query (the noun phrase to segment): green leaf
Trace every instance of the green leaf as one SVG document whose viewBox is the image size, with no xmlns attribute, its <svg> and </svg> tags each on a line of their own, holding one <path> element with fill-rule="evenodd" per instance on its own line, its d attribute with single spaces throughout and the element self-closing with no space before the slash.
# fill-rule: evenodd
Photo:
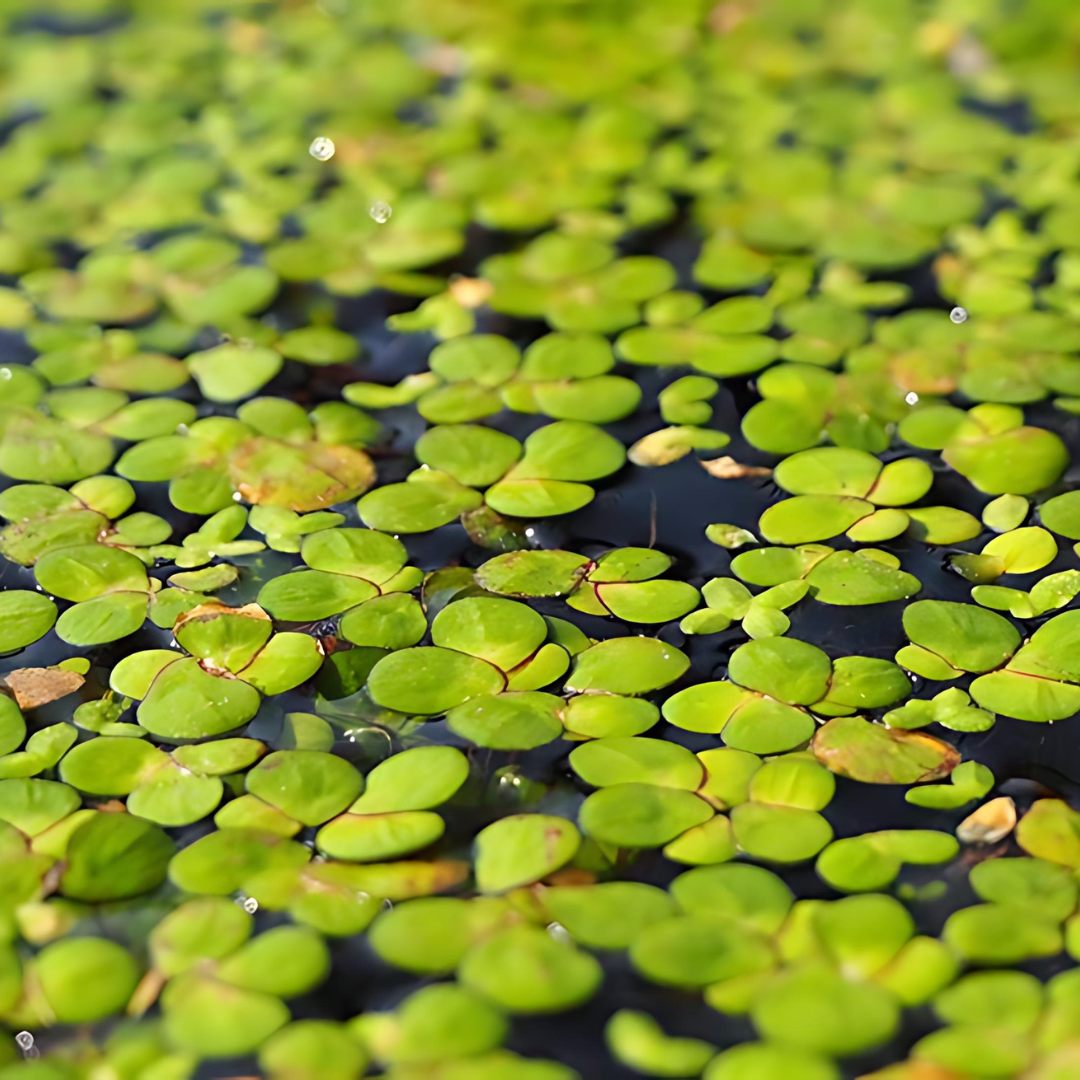
<svg viewBox="0 0 1080 1080">
<path fill-rule="evenodd" d="M 566 683 L 566 688 L 575 692 L 600 691 L 631 696 L 646 693 L 675 681 L 689 668 L 689 660 L 681 651 L 658 640 L 640 637 L 613 638 L 599 643 L 575 656 L 572 672 Z"/>
<path fill-rule="evenodd" d="M 69 1024 L 92 1023 L 122 1011 L 135 989 L 139 976 L 138 965 L 129 952 L 117 943 L 98 937 L 81 937 L 53 942 L 45 947 L 35 960 L 34 971 L 41 993 L 57 1022 Z M 86 993 L 89 986 L 95 988 L 92 994 Z"/>
<path fill-rule="evenodd" d="M 362 777 L 350 763 L 331 754 L 310 750 L 283 750 L 268 755 L 247 773 L 245 784 L 248 791 L 305 825 L 319 825 L 347 808 L 359 795 L 363 787 Z"/>
<path fill-rule="evenodd" d="M 185 362 L 204 396 L 213 401 L 222 402 L 235 402 L 254 395 L 281 370 L 282 356 L 273 350 L 256 346 L 246 347 L 226 343 L 209 350 L 191 354 Z"/>
<path fill-rule="evenodd" d="M 176 848 L 162 829 L 153 824 L 125 814 L 98 813 L 80 826 L 72 835 L 67 847 L 66 862 L 60 885 L 62 892 L 73 899 L 94 902 L 129 898 L 152 890 L 165 880 L 168 863 Z"/>
<path fill-rule="evenodd" d="M 598 962 L 588 954 L 556 941 L 541 928 L 520 926 L 504 930 L 471 949 L 465 956 L 459 968 L 459 979 L 467 987 L 506 1011 L 523 1014 L 557 1012 L 582 1004 L 594 995 L 604 976 Z"/>
<path fill-rule="evenodd" d="M 499 893 L 536 882 L 559 869 L 573 857 L 582 841 L 574 823 L 561 818 L 538 814 L 520 814 L 504 818 L 488 826 L 477 835 L 475 870 L 478 888 L 484 893 Z"/>
<path fill-rule="evenodd" d="M 643 783 L 626 783 L 603 788 L 588 797 L 582 805 L 579 814 L 579 823 L 583 831 L 597 841 L 621 847 L 638 848 L 661 847 L 693 826 L 702 824 L 714 815 L 707 803 L 690 792 Z"/>
</svg>

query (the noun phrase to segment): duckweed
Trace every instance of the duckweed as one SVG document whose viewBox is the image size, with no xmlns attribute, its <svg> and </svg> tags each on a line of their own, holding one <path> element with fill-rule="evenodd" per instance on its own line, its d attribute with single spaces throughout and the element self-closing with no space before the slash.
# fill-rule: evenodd
<svg viewBox="0 0 1080 1080">
<path fill-rule="evenodd" d="M 3 1076 L 190 1078 L 212 1071 L 290 1079 L 572 1080 L 618 1072 L 712 1080 L 1073 1076 L 1079 1067 L 1080 835 L 1072 728 L 1080 708 L 1080 498 L 1072 465 L 1080 400 L 1080 264 L 1077 260 L 1074 27 L 1065 5 L 847 0 L 595 5 L 417 0 L 388 4 L 11 0 L 0 15 L 0 557 L 0 1027 Z"/>
</svg>

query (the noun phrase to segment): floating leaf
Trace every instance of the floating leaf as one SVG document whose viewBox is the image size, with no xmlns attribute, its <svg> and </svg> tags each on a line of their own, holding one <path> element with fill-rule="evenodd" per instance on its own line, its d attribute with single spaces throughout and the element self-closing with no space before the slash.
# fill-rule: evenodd
<svg viewBox="0 0 1080 1080">
<path fill-rule="evenodd" d="M 582 805 L 579 815 L 579 824 L 584 832 L 598 841 L 621 847 L 660 847 L 693 826 L 702 824 L 713 816 L 713 811 L 704 801 L 690 792 L 643 783 L 626 783 L 604 788 L 589 796 Z"/>
<path fill-rule="evenodd" d="M 557 870 L 574 856 L 580 843 L 580 836 L 572 822 L 547 815 L 523 814 L 504 818 L 485 828 L 477 835 L 476 874 L 478 888 L 485 893 L 499 893 L 535 882 Z"/>
<path fill-rule="evenodd" d="M 682 1077 L 699 1075 L 716 1051 L 715 1047 L 700 1039 L 668 1037 L 648 1013 L 622 1009 L 614 1014 L 605 1027 L 605 1039 L 612 1054 L 616 1060 L 637 1072 L 655 1076 Z"/>
<path fill-rule="evenodd" d="M 566 683 L 566 688 L 575 692 L 600 691 L 631 696 L 646 693 L 675 681 L 689 668 L 689 660 L 681 651 L 658 640 L 641 637 L 626 637 L 603 641 L 578 654 L 574 659 L 572 672 Z"/>
<path fill-rule="evenodd" d="M 825 1054 L 844 1056 L 865 1051 L 889 1039 L 899 1024 L 899 1008 L 892 994 L 872 984 L 850 983 L 826 967 L 810 965 L 802 968 L 795 968 L 778 976 L 765 987 L 754 1003 L 751 1014 L 755 1027 L 763 1036 L 800 1048 Z"/>
<path fill-rule="evenodd" d="M 395 652 L 378 661 L 369 676 L 368 687 L 373 700 L 386 707 L 403 713 L 437 715 L 478 696 L 499 693 L 505 687 L 505 678 L 497 668 L 481 659 L 450 649 L 434 647 L 416 647 Z"/>
<path fill-rule="evenodd" d="M 591 998 L 602 980 L 602 970 L 594 958 L 554 939 L 538 927 L 520 926 L 503 930 L 470 950 L 463 959 L 458 971 L 462 983 L 499 1007 L 514 1013 L 548 1013 L 574 1007 Z"/>
<path fill-rule="evenodd" d="M 959 753 L 949 744 L 922 733 L 888 728 L 854 717 L 838 717 L 819 728 L 812 741 L 812 749 L 818 760 L 833 772 L 866 783 L 907 784 L 932 781 L 948 775 L 959 763 Z"/>
</svg>

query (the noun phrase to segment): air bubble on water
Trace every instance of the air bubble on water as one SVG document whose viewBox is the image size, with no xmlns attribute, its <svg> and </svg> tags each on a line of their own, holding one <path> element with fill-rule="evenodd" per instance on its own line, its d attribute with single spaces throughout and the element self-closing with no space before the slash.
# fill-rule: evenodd
<svg viewBox="0 0 1080 1080">
<path fill-rule="evenodd" d="M 905 397 L 905 401 L 910 405 L 914 405 L 918 402 L 919 398 L 918 394 L 913 391 L 908 393 Z"/>
<path fill-rule="evenodd" d="M 321 136 L 314 139 L 309 147 L 309 154 L 318 161 L 326 161 L 333 157 L 335 152 L 335 144 L 329 137 Z"/>
<path fill-rule="evenodd" d="M 371 207 L 369 213 L 371 218 L 378 223 L 382 224 L 388 221 L 392 214 L 392 209 L 390 205 L 382 201 L 377 201 Z"/>
<path fill-rule="evenodd" d="M 0 369 L 0 378 L 6 380 L 10 380 L 12 377 L 12 373 L 11 368 L 4 368 Z"/>
<path fill-rule="evenodd" d="M 248 914 L 253 915 L 257 912 L 259 905 L 257 899 L 253 897 L 247 897 L 242 901 L 241 906 Z"/>
<path fill-rule="evenodd" d="M 242 494 L 239 492 L 235 492 L 232 496 L 233 501 L 238 502 L 242 501 Z"/>
<path fill-rule="evenodd" d="M 554 940 L 567 943 L 571 942 L 572 938 L 568 930 L 561 924 L 557 922 L 553 922 L 546 927 L 548 933 Z"/>
<path fill-rule="evenodd" d="M 968 313 L 965 308 L 958 306 L 952 309 L 949 316 L 951 321 L 955 324 L 962 324 L 968 319 Z"/>
<path fill-rule="evenodd" d="M 24 1030 L 15 1035 L 15 1041 L 17 1045 L 22 1051 L 26 1052 L 32 1049 L 35 1041 L 33 1035 L 29 1032 Z"/>
</svg>

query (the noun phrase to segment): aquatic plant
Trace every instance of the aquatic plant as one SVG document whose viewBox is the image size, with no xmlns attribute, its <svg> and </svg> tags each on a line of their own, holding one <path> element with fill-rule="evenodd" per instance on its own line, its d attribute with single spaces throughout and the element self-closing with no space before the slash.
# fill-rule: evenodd
<svg viewBox="0 0 1080 1080">
<path fill-rule="evenodd" d="M 0 557 L 0 1028 L 3 1078 L 195 1077 L 208 1069 L 317 1080 L 565 1080 L 614 1072 L 721 1080 L 1016 1077 L 1061 1080 L 1080 1069 L 1080 830 L 1072 731 L 1080 704 L 1080 499 L 1072 469 L 1080 398 L 1075 25 L 1063 3 L 686 2 L 554 5 L 529 0 L 229 5 L 11 0 L 0 13 Z"/>
</svg>

